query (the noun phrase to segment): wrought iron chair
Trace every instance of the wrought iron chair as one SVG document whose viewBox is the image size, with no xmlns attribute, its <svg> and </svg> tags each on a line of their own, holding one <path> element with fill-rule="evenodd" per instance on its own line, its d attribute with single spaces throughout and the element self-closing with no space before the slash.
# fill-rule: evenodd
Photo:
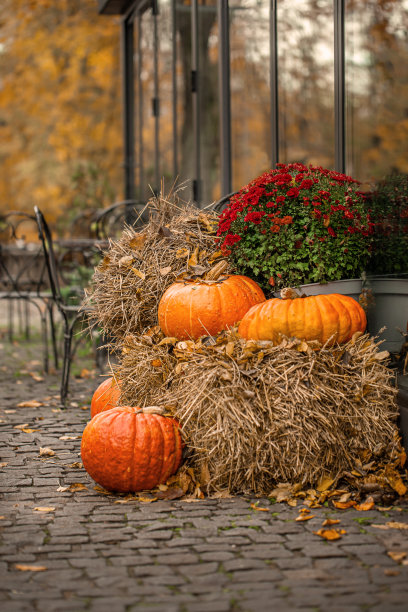
<svg viewBox="0 0 408 612">
<path fill-rule="evenodd" d="M 57 367 L 57 357 L 55 331 L 53 312 L 53 302 L 48 280 L 45 261 L 40 243 L 36 242 L 36 217 L 21 211 L 10 211 L 0 216 L 0 299 L 8 301 L 8 337 L 11 342 L 14 337 L 14 322 L 17 315 L 20 326 L 20 331 L 24 331 L 26 339 L 30 339 L 30 324 L 31 306 L 37 311 L 40 319 L 41 331 L 43 343 L 43 366 L 46 374 L 49 370 L 49 331 L 51 331 L 52 342 L 55 366 Z"/>
<path fill-rule="evenodd" d="M 221 213 L 227 206 L 232 196 L 239 192 L 232 192 L 230 193 L 225 195 L 213 204 L 210 205 L 211 210 L 213 210 L 218 213 Z"/>
<path fill-rule="evenodd" d="M 117 202 L 97 213 L 93 221 L 93 228 L 97 239 L 116 238 L 121 232 L 126 224 L 135 227 L 142 227 L 148 220 L 148 212 L 146 202 L 130 199 Z"/>
<path fill-rule="evenodd" d="M 75 348 L 73 344 L 74 329 L 77 322 L 86 319 L 88 312 L 82 305 L 83 290 L 80 286 L 76 291 L 77 303 L 68 303 L 68 297 L 62 288 L 61 258 L 67 254 L 67 250 L 62 250 L 58 258 L 52 235 L 42 212 L 35 205 L 34 210 L 40 239 L 42 244 L 49 281 L 53 300 L 61 316 L 63 327 L 63 360 L 60 389 L 61 401 L 61 407 L 66 408 L 67 402 L 71 363 Z M 78 251 L 83 254 L 86 248 L 95 254 L 100 249 L 100 242 L 96 241 L 91 244 L 89 241 L 77 241 Z M 71 263 L 76 266 L 78 262 L 74 259 Z M 72 244 L 66 244 L 67 248 L 71 248 L 72 254 Z M 60 240 L 59 245 L 64 242 Z"/>
</svg>

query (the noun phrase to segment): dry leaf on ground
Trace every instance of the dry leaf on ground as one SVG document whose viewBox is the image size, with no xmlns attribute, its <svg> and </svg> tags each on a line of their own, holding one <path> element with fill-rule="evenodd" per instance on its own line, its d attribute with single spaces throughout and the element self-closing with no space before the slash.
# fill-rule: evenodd
<svg viewBox="0 0 408 612">
<path fill-rule="evenodd" d="M 55 451 L 48 447 L 40 447 L 39 452 L 39 456 L 53 456 L 55 455 Z"/>
<path fill-rule="evenodd" d="M 36 507 L 35 506 L 34 511 L 46 513 L 55 511 L 55 507 L 43 507 L 39 506 L 41 507 Z"/>
<path fill-rule="evenodd" d="M 43 402 L 41 402 L 37 400 L 26 400 L 17 404 L 17 407 L 24 407 L 33 408 L 40 407 L 44 405 Z"/>
<path fill-rule="evenodd" d="M 317 531 L 313 533 L 329 541 L 334 540 L 341 539 L 342 535 L 346 534 L 346 531 L 342 529 L 341 530 L 337 529 L 324 529 L 322 528 Z"/>
<path fill-rule="evenodd" d="M 22 571 L 34 571 L 32 572 L 44 571 L 48 569 L 46 566 L 29 565 L 23 564 L 15 564 L 14 566 L 17 570 Z"/>
<path fill-rule="evenodd" d="M 405 559 L 407 555 L 407 552 L 403 551 L 387 551 L 387 555 L 396 562 L 399 563 Z"/>
</svg>

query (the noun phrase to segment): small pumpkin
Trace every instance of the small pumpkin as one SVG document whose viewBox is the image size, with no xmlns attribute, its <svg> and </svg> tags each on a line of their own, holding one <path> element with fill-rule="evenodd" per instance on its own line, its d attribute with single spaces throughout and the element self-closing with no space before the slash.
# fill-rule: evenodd
<svg viewBox="0 0 408 612">
<path fill-rule="evenodd" d="M 174 418 L 163 416 L 161 408 L 155 407 L 142 408 L 124 406 L 98 413 L 87 425 L 83 433 L 81 445 L 81 457 L 85 469 L 92 478 L 105 489 L 120 492 L 133 492 L 151 489 L 166 482 L 169 477 L 176 472 L 181 462 L 182 454 L 182 441 L 178 423 Z"/>
<path fill-rule="evenodd" d="M 282 290 L 281 295 L 283 299 L 273 298 L 251 308 L 244 316 L 239 326 L 238 332 L 241 337 L 248 339 L 273 341 L 276 345 L 280 343 L 282 336 L 293 337 L 308 341 L 316 340 L 323 344 L 330 339 L 329 346 L 335 343 L 344 343 L 351 339 L 354 333 L 358 331 L 364 332 L 367 324 L 365 312 L 356 300 L 348 296 L 337 294 L 320 295 L 305 297 L 300 297 L 292 290 Z"/>
<path fill-rule="evenodd" d="M 91 418 L 100 412 L 113 408 L 118 406 L 121 392 L 119 385 L 113 377 L 109 377 L 102 382 L 95 391 L 92 397 L 91 404 Z"/>
<path fill-rule="evenodd" d="M 159 325 L 166 336 L 175 337 L 181 340 L 196 339 L 204 335 L 213 335 L 236 324 L 252 306 L 266 300 L 261 288 L 251 278 L 240 275 L 226 275 L 216 279 L 206 279 L 183 280 L 170 285 L 164 293 L 159 303 L 158 312 Z"/>
</svg>

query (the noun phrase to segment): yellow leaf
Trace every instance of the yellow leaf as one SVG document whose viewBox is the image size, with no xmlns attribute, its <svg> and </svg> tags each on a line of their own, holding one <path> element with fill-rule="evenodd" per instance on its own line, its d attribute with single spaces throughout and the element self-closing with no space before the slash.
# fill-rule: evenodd
<svg viewBox="0 0 408 612">
<path fill-rule="evenodd" d="M 155 359 L 151 361 L 151 365 L 154 367 L 158 368 L 162 367 L 163 364 L 162 364 L 161 360 L 157 359 Z"/>
<path fill-rule="evenodd" d="M 79 439 L 82 437 L 79 435 L 65 435 L 60 437 L 59 436 L 59 440 L 74 440 Z"/>
<path fill-rule="evenodd" d="M 407 554 L 405 551 L 387 551 L 387 555 L 392 559 L 398 563 L 399 563 L 404 559 L 406 558 Z"/>
<path fill-rule="evenodd" d="M 86 490 L 87 488 L 84 484 L 80 483 L 73 483 L 69 486 L 69 490 L 75 492 L 75 491 Z"/>
<path fill-rule="evenodd" d="M 408 529 L 408 523 L 404 523 L 400 522 L 391 521 L 386 523 L 387 527 L 391 528 L 400 529 Z"/>
<path fill-rule="evenodd" d="M 137 250 L 142 248 L 143 247 L 146 240 L 146 238 L 145 234 L 140 234 L 132 238 L 129 242 L 129 246 L 133 249 Z"/>
<path fill-rule="evenodd" d="M 23 407 L 34 408 L 39 407 L 44 405 L 43 403 L 37 400 L 26 400 L 17 404 L 17 407 Z"/>
<path fill-rule="evenodd" d="M 41 456 L 54 456 L 55 454 L 55 453 L 51 448 L 47 447 L 40 447 L 39 454 Z"/>
<path fill-rule="evenodd" d="M 189 257 L 188 262 L 188 266 L 193 266 L 197 265 L 198 261 L 198 257 L 199 247 L 197 246 L 191 256 Z"/>
<path fill-rule="evenodd" d="M 28 428 L 29 423 L 26 423 L 22 424 L 14 426 L 15 429 L 19 429 L 22 430 L 26 428 L 27 426 Z"/>
<path fill-rule="evenodd" d="M 189 252 L 187 249 L 183 248 L 182 249 L 178 249 L 176 252 L 176 258 L 179 259 L 183 258 L 187 256 Z"/>
<path fill-rule="evenodd" d="M 330 526 L 340 523 L 340 520 L 338 519 L 326 519 L 322 524 L 323 527 Z"/>
<path fill-rule="evenodd" d="M 323 492 L 330 488 L 330 486 L 334 483 L 335 479 L 329 476 L 323 476 L 316 487 L 319 492 Z"/>
<path fill-rule="evenodd" d="M 329 541 L 336 540 L 340 539 L 346 532 L 345 530 L 331 529 L 324 529 L 322 528 L 317 531 L 313 533 Z"/>
<path fill-rule="evenodd" d="M 46 513 L 55 511 L 55 507 L 43 507 L 39 506 L 41 507 L 35 507 L 34 510 L 38 512 L 42 512 Z"/>
<path fill-rule="evenodd" d="M 234 350 L 235 346 L 235 342 L 229 341 L 231 342 L 227 342 L 225 349 L 226 355 L 230 357 L 233 355 Z"/>
<path fill-rule="evenodd" d="M 253 509 L 255 511 L 268 512 L 269 510 L 268 508 L 260 507 L 253 503 L 250 504 L 251 509 Z"/>
<path fill-rule="evenodd" d="M 355 505 L 355 509 L 359 511 L 368 511 L 373 509 L 375 505 L 374 501 L 372 497 L 369 497 L 364 503 Z"/>
<path fill-rule="evenodd" d="M 46 566 L 32 565 L 19 564 L 15 564 L 14 566 L 17 570 L 22 571 L 31 571 L 35 572 L 48 570 Z"/>
<path fill-rule="evenodd" d="M 315 515 L 309 514 L 300 514 L 295 520 L 296 522 L 300 522 L 307 521 L 315 517 Z"/>
<path fill-rule="evenodd" d="M 143 272 L 133 267 L 131 267 L 132 272 L 142 280 L 145 280 L 146 276 Z"/>
<path fill-rule="evenodd" d="M 139 501 L 145 503 L 150 503 L 156 501 L 157 501 L 157 497 L 152 497 L 138 496 L 136 497 L 137 501 Z"/>
</svg>

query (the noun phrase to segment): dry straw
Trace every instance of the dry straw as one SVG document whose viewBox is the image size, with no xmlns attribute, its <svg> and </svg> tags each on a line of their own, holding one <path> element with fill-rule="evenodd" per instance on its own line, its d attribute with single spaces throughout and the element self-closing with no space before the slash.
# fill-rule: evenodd
<svg viewBox="0 0 408 612">
<path fill-rule="evenodd" d="M 91 319 L 94 325 L 99 325 L 107 336 L 114 342 L 130 334 L 140 334 L 157 323 L 157 310 L 159 301 L 166 288 L 178 278 L 199 276 L 205 273 L 221 255 L 215 242 L 218 216 L 215 212 L 201 210 L 181 200 L 178 191 L 173 190 L 167 195 L 160 193 L 148 202 L 149 222 L 139 230 L 127 226 L 118 240 L 110 240 L 109 247 L 95 271 L 91 288 L 85 304 L 92 309 Z"/>
<path fill-rule="evenodd" d="M 396 445 L 395 436 L 397 411 L 392 372 L 386 366 L 387 354 L 367 335 L 356 336 L 347 344 L 317 351 L 297 340 L 288 340 L 275 347 L 269 342 L 244 341 L 231 332 L 220 334 L 214 345 L 212 339 L 147 346 L 138 344 L 123 357 L 120 375 L 123 381 L 127 401 L 144 406 L 154 402 L 170 408 L 181 423 L 186 441 L 192 452 L 189 460 L 208 491 L 227 490 L 231 493 L 253 492 L 266 495 L 279 481 L 314 486 L 325 474 L 336 478 L 368 456 L 377 457 L 384 453 L 390 454 Z M 157 357 L 156 367 L 152 364 Z"/>
</svg>

